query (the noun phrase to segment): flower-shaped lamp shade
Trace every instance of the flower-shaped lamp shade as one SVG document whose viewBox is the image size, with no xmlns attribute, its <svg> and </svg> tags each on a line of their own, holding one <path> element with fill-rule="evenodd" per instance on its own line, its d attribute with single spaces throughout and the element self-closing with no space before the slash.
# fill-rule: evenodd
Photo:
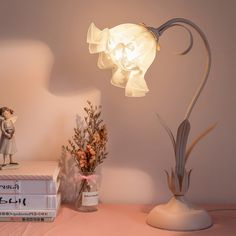
<svg viewBox="0 0 236 236">
<path fill-rule="evenodd" d="M 112 69 L 112 74 L 111 83 L 114 85 L 125 89 L 125 96 L 138 97 L 144 96 L 149 91 L 144 77 L 145 73 L 152 63 L 156 55 L 157 41 L 156 37 L 143 25 L 131 24 L 122 24 L 110 29 L 107 28 L 103 30 L 97 28 L 93 22 L 88 29 L 87 39 L 87 43 L 89 43 L 89 50 L 91 54 L 99 53 L 98 66 L 101 69 Z"/>
</svg>

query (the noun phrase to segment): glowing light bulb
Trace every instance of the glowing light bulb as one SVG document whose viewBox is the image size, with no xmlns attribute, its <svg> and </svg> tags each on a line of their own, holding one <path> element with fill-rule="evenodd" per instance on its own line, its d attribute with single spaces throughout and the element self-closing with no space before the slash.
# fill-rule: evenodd
<svg viewBox="0 0 236 236">
<path fill-rule="evenodd" d="M 142 25 L 132 24 L 122 24 L 110 29 L 99 30 L 92 22 L 89 28 L 87 37 L 87 41 L 89 44 L 90 53 L 99 53 L 98 64 L 98 68 L 105 69 L 112 68 L 112 74 L 111 83 L 116 86 L 124 88 L 126 96 L 144 96 L 149 91 L 144 78 L 145 73 L 152 63 L 155 58 L 156 52 L 156 39 L 148 29 Z"/>
</svg>

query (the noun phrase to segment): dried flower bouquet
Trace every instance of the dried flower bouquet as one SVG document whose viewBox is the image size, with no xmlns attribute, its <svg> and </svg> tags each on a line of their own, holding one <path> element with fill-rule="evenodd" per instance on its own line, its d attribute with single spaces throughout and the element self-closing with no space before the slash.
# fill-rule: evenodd
<svg viewBox="0 0 236 236">
<path fill-rule="evenodd" d="M 74 129 L 74 135 L 72 139 L 73 140 L 69 140 L 69 145 L 65 148 L 71 155 L 74 159 L 78 168 L 80 173 L 80 177 L 81 181 L 78 193 L 77 208 L 81 207 L 83 198 L 83 193 L 95 191 L 94 184 L 96 183 L 97 175 L 95 175 L 95 171 L 96 167 L 102 163 L 108 154 L 106 150 L 106 145 L 108 140 L 107 129 L 101 118 L 101 106 L 97 107 L 92 105 L 92 103 L 88 100 L 88 106 L 84 108 L 86 115 L 84 118 L 84 126 L 78 127 Z M 91 207 L 85 207 L 84 210 L 87 211 L 91 210 Z"/>
</svg>

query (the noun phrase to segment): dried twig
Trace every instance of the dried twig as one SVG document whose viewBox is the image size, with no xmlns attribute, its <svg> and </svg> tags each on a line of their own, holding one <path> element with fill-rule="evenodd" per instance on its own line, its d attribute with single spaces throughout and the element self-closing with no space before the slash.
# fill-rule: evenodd
<svg viewBox="0 0 236 236">
<path fill-rule="evenodd" d="M 88 106 L 84 108 L 86 115 L 84 119 L 86 127 L 81 127 L 79 124 L 77 128 L 73 129 L 75 133 L 71 140 L 69 140 L 69 145 L 65 148 L 71 155 L 75 160 L 80 172 L 93 172 L 98 165 L 102 163 L 105 158 L 107 158 L 108 153 L 106 150 L 106 145 L 108 140 L 107 129 L 101 118 L 100 119 L 101 113 L 101 106 L 97 107 L 92 105 L 93 104 L 88 100 Z"/>
</svg>

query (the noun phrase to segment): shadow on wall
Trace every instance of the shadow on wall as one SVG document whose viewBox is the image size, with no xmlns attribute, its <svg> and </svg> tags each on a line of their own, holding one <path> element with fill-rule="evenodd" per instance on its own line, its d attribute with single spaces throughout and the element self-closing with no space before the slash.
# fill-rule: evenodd
<svg viewBox="0 0 236 236">
<path fill-rule="evenodd" d="M 80 1 L 69 1 L 65 2 L 61 1 L 27 1 L 20 2 L 16 1 L 10 1 L 1 2 L 0 13 L 0 39 L 5 40 L 13 39 L 32 40 L 36 40 L 46 44 L 51 50 L 55 60 L 51 76 L 44 84 L 47 89 L 53 94 L 58 95 L 66 95 L 77 92 L 82 89 L 86 88 L 91 88 L 91 79 L 88 80 L 86 77 L 88 69 L 84 60 L 85 50 L 87 51 L 83 44 L 86 44 L 86 35 L 87 27 L 82 21 L 80 11 L 81 13 Z"/>
<path fill-rule="evenodd" d="M 85 74 L 86 68 L 78 62 L 83 62 L 82 52 L 78 42 L 85 40 L 80 38 L 85 36 L 78 30 L 78 22 L 80 16 L 77 11 L 79 8 L 78 2 L 70 1 L 66 2 L 54 1 L 30 1 L 26 0 L 21 2 L 15 1 L 5 1 L 0 3 L 0 75 L 1 85 L 0 89 L 1 97 L 1 104 L 10 106 L 14 109 L 19 118 L 16 125 L 17 130 L 16 135 L 18 150 L 17 157 L 25 159 L 57 159 L 60 155 L 60 147 L 66 141 L 73 131 L 76 113 L 83 113 L 83 107 L 88 99 L 95 103 L 100 103 L 100 92 L 93 87 L 90 81 L 85 79 Z"/>
<path fill-rule="evenodd" d="M 100 93 L 94 89 L 82 89 L 79 94 L 72 94 L 66 97 L 56 96 L 49 92 L 46 88 L 51 75 L 51 72 L 54 61 L 54 57 L 50 49 L 45 43 L 35 40 L 21 40 L 13 39 L 11 40 L 0 40 L 0 72 L 1 84 L 0 88 L 1 100 L 1 106 L 9 106 L 14 110 L 19 118 L 16 124 L 16 136 L 18 151 L 16 155 L 16 159 L 57 159 L 60 155 L 60 148 L 62 144 L 66 142 L 73 129 L 75 122 L 74 118 L 77 112 L 83 112 L 80 102 L 84 105 L 88 97 L 99 101 Z"/>
</svg>

